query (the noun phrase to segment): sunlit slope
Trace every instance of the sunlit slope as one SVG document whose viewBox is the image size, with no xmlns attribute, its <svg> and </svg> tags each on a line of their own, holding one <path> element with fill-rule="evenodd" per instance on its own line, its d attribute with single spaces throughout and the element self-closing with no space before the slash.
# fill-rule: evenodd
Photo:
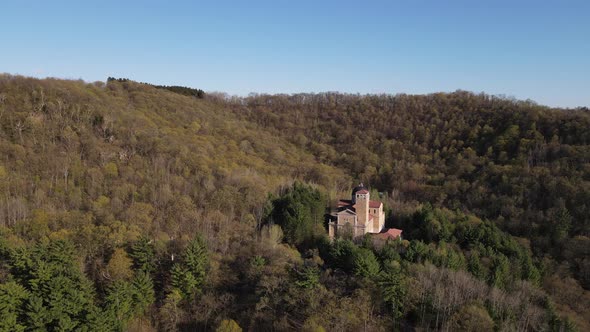
<svg viewBox="0 0 590 332">
<path fill-rule="evenodd" d="M 344 173 L 333 167 L 320 164 L 312 154 L 244 119 L 238 119 L 222 105 L 131 82 L 90 83 L 51 79 L 41 80 L 5 75 L 0 77 L 0 163 L 2 180 L 0 204 L 0 225 L 13 225 L 36 209 L 55 210 L 92 210 L 100 199 L 107 198 L 113 215 L 104 217 L 125 220 L 128 208 L 139 201 L 154 208 L 154 220 L 165 220 L 170 206 L 181 197 L 188 198 L 197 208 L 218 209 L 231 216 L 240 216 L 255 211 L 266 199 L 267 194 L 283 184 L 299 179 L 331 188 L 351 181 Z"/>
</svg>

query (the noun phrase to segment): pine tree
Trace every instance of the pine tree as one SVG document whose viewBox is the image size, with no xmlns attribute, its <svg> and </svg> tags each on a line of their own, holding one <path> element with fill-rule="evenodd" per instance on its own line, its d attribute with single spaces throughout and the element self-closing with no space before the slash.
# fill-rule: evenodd
<svg viewBox="0 0 590 332">
<path fill-rule="evenodd" d="M 36 296 L 31 297 L 26 306 L 25 313 L 25 325 L 31 330 L 36 331 L 40 331 L 44 330 L 50 319 L 50 314 L 47 308 L 43 304 L 43 298 Z"/>
<path fill-rule="evenodd" d="M 135 242 L 131 248 L 131 252 L 129 256 L 133 259 L 133 269 L 144 271 L 148 273 L 152 273 L 155 269 L 155 254 L 153 245 L 150 239 L 146 237 L 142 237 L 136 242 Z"/>
<path fill-rule="evenodd" d="M 198 290 L 199 282 L 191 272 L 186 268 L 177 263 L 173 267 L 171 272 L 172 278 L 171 282 L 173 287 L 181 292 L 184 298 L 188 298 L 191 295 Z"/>
<path fill-rule="evenodd" d="M 390 269 L 381 273 L 378 283 L 382 293 L 382 297 L 385 302 L 388 303 L 392 311 L 394 320 L 396 320 L 403 316 L 403 300 L 406 296 L 406 289 L 405 280 L 399 268 L 390 268 Z"/>
<path fill-rule="evenodd" d="M 28 250 L 14 250 L 9 257 L 9 262 L 15 281 L 23 287 L 30 295 L 22 315 L 26 326 L 32 330 L 58 330 L 62 328 L 67 330 L 88 328 L 87 319 L 90 312 L 97 309 L 94 303 L 94 294 L 91 283 L 87 280 L 75 263 L 73 245 L 66 241 L 54 241 L 45 245 L 39 244 Z"/>
<path fill-rule="evenodd" d="M 484 281 L 485 277 L 485 271 L 483 266 L 480 261 L 479 257 L 479 253 L 475 252 L 472 252 L 471 256 L 469 258 L 468 264 L 468 268 L 469 272 L 479 279 Z"/>
<path fill-rule="evenodd" d="M 510 272 L 508 260 L 504 255 L 500 254 L 494 258 L 494 267 L 490 277 L 491 277 L 491 284 L 496 287 L 500 288 L 504 288 L 507 286 L 510 276 Z"/>
<path fill-rule="evenodd" d="M 143 271 L 139 271 L 135 276 L 132 282 L 132 290 L 135 312 L 141 315 L 148 309 L 150 305 L 154 303 L 155 299 L 155 295 L 153 286 L 153 282 L 151 278 L 148 273 Z"/>
<path fill-rule="evenodd" d="M 0 284 L 0 331 L 24 331 L 25 327 L 22 323 L 22 316 L 24 312 L 24 305 L 29 296 L 29 292 L 22 286 L 14 282 L 9 282 L 5 284 Z"/>
<path fill-rule="evenodd" d="M 123 330 L 126 323 L 132 316 L 133 312 L 133 291 L 130 283 L 125 281 L 117 281 L 108 286 L 107 293 L 105 300 L 107 313 L 116 330 Z"/>
<path fill-rule="evenodd" d="M 197 286 L 199 286 L 203 283 L 209 263 L 208 253 L 204 242 L 201 237 L 197 237 L 192 241 L 191 241 L 186 249 L 183 259 L 184 263 L 188 270 L 193 276 L 197 283 Z"/>
<path fill-rule="evenodd" d="M 297 182 L 285 194 L 273 201 L 273 209 L 269 220 L 278 224 L 282 227 L 287 242 L 298 245 L 313 237 L 314 227 L 322 224 L 325 210 L 325 201 L 318 190 L 306 185 Z"/>
<path fill-rule="evenodd" d="M 295 285 L 299 287 L 304 288 L 312 289 L 316 287 L 320 284 L 320 271 L 317 266 L 311 265 L 313 266 L 303 266 L 299 269 L 295 268 L 293 269 L 295 280 Z"/>
<path fill-rule="evenodd" d="M 207 250 L 204 241 L 199 237 L 197 237 L 189 243 L 182 256 L 180 262 L 175 263 L 172 268 L 171 274 L 173 287 L 179 290 L 186 299 L 199 290 L 205 279 L 206 272 L 209 265 L 209 260 Z"/>
<path fill-rule="evenodd" d="M 361 277 L 366 277 L 370 278 L 376 276 L 380 271 L 380 265 L 372 251 L 368 249 L 362 248 L 358 248 L 354 253 L 354 274 Z"/>
</svg>

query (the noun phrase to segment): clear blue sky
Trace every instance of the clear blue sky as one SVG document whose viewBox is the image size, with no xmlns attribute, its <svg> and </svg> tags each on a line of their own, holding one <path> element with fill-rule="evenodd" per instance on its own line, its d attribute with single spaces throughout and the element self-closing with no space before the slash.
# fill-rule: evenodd
<svg viewBox="0 0 590 332">
<path fill-rule="evenodd" d="M 495 1 L 423 1 L 417 0 L 395 1 L 205 1 L 100 1 L 1 1 L 0 6 L 0 72 L 39 77 L 81 78 L 87 81 L 105 80 L 108 75 L 161 84 L 183 85 L 242 95 L 252 92 L 284 93 L 332 91 L 368 93 L 426 93 L 459 89 L 531 99 L 550 106 L 590 106 L 590 1 Z"/>
</svg>

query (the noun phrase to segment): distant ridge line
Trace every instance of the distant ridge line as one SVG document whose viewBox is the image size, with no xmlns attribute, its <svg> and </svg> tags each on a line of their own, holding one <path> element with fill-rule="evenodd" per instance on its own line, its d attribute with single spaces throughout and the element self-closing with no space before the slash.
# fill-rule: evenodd
<svg viewBox="0 0 590 332">
<path fill-rule="evenodd" d="M 198 89 L 182 86 L 176 86 L 156 85 L 144 82 L 138 82 L 131 80 L 127 78 L 123 78 L 107 77 L 107 84 L 111 82 L 122 82 L 120 83 L 128 82 L 133 82 L 150 86 L 154 87 L 154 88 L 167 90 L 178 94 L 195 97 L 201 99 L 205 98 L 205 93 L 202 89 Z"/>
</svg>

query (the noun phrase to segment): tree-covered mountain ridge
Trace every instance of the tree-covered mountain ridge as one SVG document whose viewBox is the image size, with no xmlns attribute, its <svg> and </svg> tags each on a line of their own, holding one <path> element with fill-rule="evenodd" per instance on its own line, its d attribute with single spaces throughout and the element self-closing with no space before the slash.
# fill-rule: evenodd
<svg viewBox="0 0 590 332">
<path fill-rule="evenodd" d="M 2 75 L 0 81 L 0 296 L 10 304 L 0 309 L 6 329 L 70 326 L 92 330 L 187 330 L 241 327 L 250 330 L 373 330 L 418 328 L 452 330 L 468 329 L 471 324 L 498 330 L 542 330 L 587 329 L 590 320 L 585 309 L 590 305 L 590 213 L 590 113 L 585 109 L 555 109 L 523 101 L 461 91 L 427 95 L 357 95 L 334 93 L 279 95 L 252 95 L 242 98 L 210 93 L 195 97 L 129 81 L 87 82 Z M 320 217 L 339 198 L 347 198 L 350 187 L 361 181 L 380 194 L 388 211 L 388 226 L 404 229 L 404 241 L 381 248 L 339 240 L 328 242 Z M 82 293 L 65 295 L 85 310 L 71 310 L 67 301 L 57 303 L 51 296 L 74 286 Z M 39 264 L 48 266 L 45 279 L 40 277 Z M 60 269 L 51 264 L 75 259 Z M 50 283 L 51 278 L 65 281 L 61 284 Z"/>
</svg>

